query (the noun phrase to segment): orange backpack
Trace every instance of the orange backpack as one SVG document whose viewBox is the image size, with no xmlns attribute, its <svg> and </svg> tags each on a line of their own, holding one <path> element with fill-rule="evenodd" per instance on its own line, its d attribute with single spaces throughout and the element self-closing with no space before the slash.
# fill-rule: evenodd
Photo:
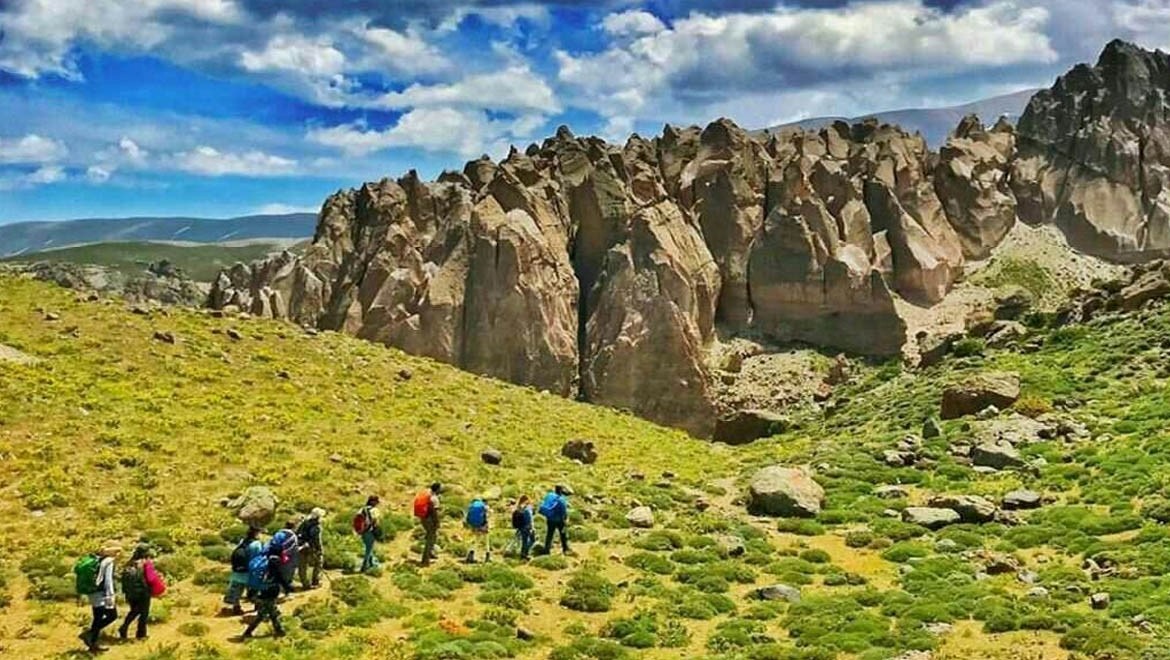
<svg viewBox="0 0 1170 660">
<path fill-rule="evenodd" d="M 431 513 L 431 494 L 429 490 L 423 490 L 418 493 L 415 498 L 413 504 L 414 515 L 418 518 L 422 519 L 428 517 Z"/>
</svg>

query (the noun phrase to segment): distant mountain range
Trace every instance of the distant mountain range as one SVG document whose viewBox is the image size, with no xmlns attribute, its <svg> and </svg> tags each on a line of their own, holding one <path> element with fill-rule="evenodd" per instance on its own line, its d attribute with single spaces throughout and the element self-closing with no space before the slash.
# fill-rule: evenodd
<svg viewBox="0 0 1170 660">
<path fill-rule="evenodd" d="M 164 218 L 146 217 L 111 219 L 85 219 L 51 222 L 24 222 L 0 225 L 0 257 L 94 243 L 136 241 L 179 241 L 193 243 L 213 243 L 245 241 L 259 239 L 300 239 L 311 238 L 315 232 L 316 215 L 311 213 L 295 213 L 280 215 L 256 215 L 225 219 L 208 219 L 177 217 Z"/>
<path fill-rule="evenodd" d="M 958 106 L 928 109 L 908 109 L 887 111 L 854 117 L 818 117 L 770 127 L 762 130 L 773 132 L 802 129 L 815 130 L 828 125 L 835 121 L 842 120 L 852 123 L 872 116 L 885 123 L 896 124 L 911 132 L 919 131 L 931 146 L 936 148 L 944 143 L 950 133 L 964 116 L 975 113 L 987 124 L 992 124 L 1001 116 L 1005 115 L 1014 123 L 1019 119 L 1031 98 L 1039 90 L 1029 89 L 1005 95 L 989 98 Z"/>
</svg>

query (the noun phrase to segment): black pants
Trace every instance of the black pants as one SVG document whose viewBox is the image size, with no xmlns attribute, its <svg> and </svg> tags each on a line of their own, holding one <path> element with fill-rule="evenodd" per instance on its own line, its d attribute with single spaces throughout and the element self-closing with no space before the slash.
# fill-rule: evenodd
<svg viewBox="0 0 1170 660">
<path fill-rule="evenodd" d="M 256 599 L 256 611 L 254 619 L 247 627 L 244 633 L 244 637 L 250 637 L 257 627 L 266 619 L 270 620 L 276 636 L 282 636 L 284 633 L 280 621 L 280 614 L 276 602 L 276 594 L 270 598 L 264 597 Z"/>
<path fill-rule="evenodd" d="M 147 637 L 147 627 L 151 602 L 151 598 L 148 596 L 142 599 L 127 599 L 130 609 L 119 630 L 119 634 L 123 639 L 127 636 L 130 625 L 137 619 L 136 638 L 142 639 Z"/>
<path fill-rule="evenodd" d="M 101 632 L 105 628 L 112 623 L 117 620 L 118 616 L 116 608 L 92 607 L 93 620 L 90 628 L 88 632 L 88 642 L 90 646 L 96 646 Z"/>
<path fill-rule="evenodd" d="M 566 532 L 566 522 L 563 520 L 559 521 L 548 521 L 546 532 L 546 539 L 543 551 L 547 554 L 551 553 L 552 544 L 554 532 L 559 533 L 559 537 L 563 554 L 567 554 L 569 550 L 568 542 Z"/>
</svg>

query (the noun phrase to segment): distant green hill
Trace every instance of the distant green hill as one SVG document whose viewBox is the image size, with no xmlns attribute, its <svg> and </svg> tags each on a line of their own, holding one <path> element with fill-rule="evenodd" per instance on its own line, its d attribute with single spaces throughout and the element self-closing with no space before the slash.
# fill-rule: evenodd
<svg viewBox="0 0 1170 660">
<path fill-rule="evenodd" d="M 100 265 L 113 268 L 126 274 L 139 274 L 151 263 L 166 259 L 181 269 L 187 276 L 198 281 L 211 281 L 222 268 L 228 267 L 237 262 L 249 262 L 289 246 L 289 242 L 265 241 L 245 244 L 185 244 L 146 242 L 122 242 L 100 243 L 27 254 L 0 259 L 0 262 L 17 262 L 28 263 L 42 261 Z M 296 244 L 289 248 L 295 251 L 304 244 Z"/>
</svg>

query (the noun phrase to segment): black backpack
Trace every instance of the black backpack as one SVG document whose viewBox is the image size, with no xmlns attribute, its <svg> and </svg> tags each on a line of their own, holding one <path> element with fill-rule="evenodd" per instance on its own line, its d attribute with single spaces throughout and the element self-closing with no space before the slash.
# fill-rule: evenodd
<svg viewBox="0 0 1170 660">
<path fill-rule="evenodd" d="M 528 520 L 525 509 L 517 508 L 512 511 L 512 527 L 518 530 L 523 529 L 527 526 Z"/>
<path fill-rule="evenodd" d="M 251 541 L 245 540 L 239 543 L 233 551 L 231 555 L 231 570 L 235 573 L 249 573 L 249 563 L 251 558 L 249 548 Z"/>
<path fill-rule="evenodd" d="M 307 518 L 299 524 L 296 530 L 296 534 L 300 543 L 313 545 L 319 534 L 319 521 L 311 518 Z"/>
</svg>

